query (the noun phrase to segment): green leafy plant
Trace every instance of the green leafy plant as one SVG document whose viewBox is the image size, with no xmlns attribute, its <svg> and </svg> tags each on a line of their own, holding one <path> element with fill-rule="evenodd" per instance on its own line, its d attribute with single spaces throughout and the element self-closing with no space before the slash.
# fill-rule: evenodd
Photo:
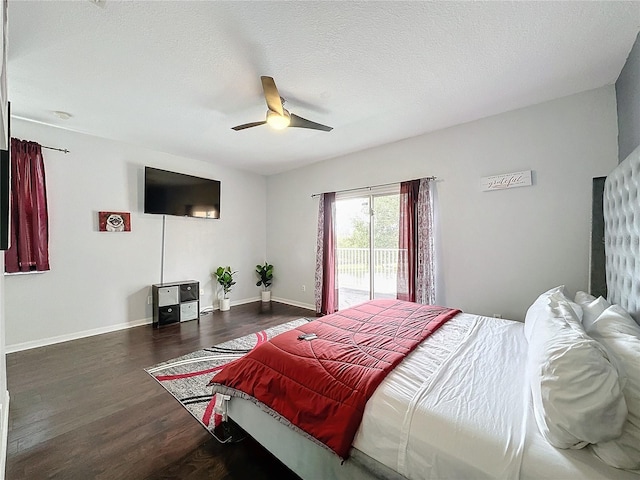
<svg viewBox="0 0 640 480">
<path fill-rule="evenodd" d="M 217 279 L 218 283 L 222 286 L 224 294 L 224 298 L 227 299 L 227 294 L 231 291 L 231 287 L 237 283 L 233 279 L 233 275 L 238 272 L 234 271 L 232 273 L 230 266 L 225 267 L 219 267 L 212 273 Z"/>
<path fill-rule="evenodd" d="M 264 265 L 256 265 L 256 274 L 261 278 L 256 284 L 258 287 L 262 285 L 265 292 L 272 283 L 273 275 L 273 269 L 274 269 L 273 265 L 269 264 L 265 261 Z"/>
</svg>

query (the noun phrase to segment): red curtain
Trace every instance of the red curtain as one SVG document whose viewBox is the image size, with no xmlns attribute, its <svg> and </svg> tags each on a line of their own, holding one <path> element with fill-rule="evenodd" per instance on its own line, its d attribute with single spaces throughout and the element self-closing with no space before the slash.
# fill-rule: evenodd
<svg viewBox="0 0 640 480">
<path fill-rule="evenodd" d="M 5 255 L 5 271 L 9 273 L 49 270 L 48 235 L 48 217 L 46 193 L 44 164 L 40 145 L 34 142 L 29 142 L 11 138 L 10 158 L 11 166 L 11 244 Z"/>
<path fill-rule="evenodd" d="M 323 195 L 324 207 L 323 246 L 323 277 L 322 287 L 321 314 L 331 314 L 338 310 L 338 296 L 335 265 L 336 257 L 335 207 L 335 193 L 326 193 Z"/>
<path fill-rule="evenodd" d="M 417 233 L 416 224 L 417 220 L 416 207 L 418 196 L 420 180 L 410 180 L 412 181 L 401 182 L 400 201 L 399 247 L 397 282 L 397 299 L 408 301 L 415 302 L 416 298 L 416 289 L 415 285 L 416 275 L 416 263 Z"/>
</svg>

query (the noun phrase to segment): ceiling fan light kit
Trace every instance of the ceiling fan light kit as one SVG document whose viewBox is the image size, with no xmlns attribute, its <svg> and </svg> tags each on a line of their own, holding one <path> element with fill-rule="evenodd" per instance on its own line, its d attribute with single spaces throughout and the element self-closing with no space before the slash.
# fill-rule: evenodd
<svg viewBox="0 0 640 480">
<path fill-rule="evenodd" d="M 291 121 L 289 113 L 286 109 L 283 109 L 283 115 L 268 109 L 267 113 L 266 122 L 273 128 L 277 130 L 281 130 L 286 128 L 290 125 Z"/>
<path fill-rule="evenodd" d="M 325 131 L 331 131 L 332 127 L 320 124 L 289 113 L 283 106 L 285 101 L 280 95 L 272 77 L 262 76 L 261 79 L 265 98 L 268 108 L 266 115 L 266 121 L 253 122 L 232 127 L 233 130 L 238 131 L 257 126 L 267 124 L 275 129 L 280 130 L 290 127 L 304 128 Z"/>
</svg>

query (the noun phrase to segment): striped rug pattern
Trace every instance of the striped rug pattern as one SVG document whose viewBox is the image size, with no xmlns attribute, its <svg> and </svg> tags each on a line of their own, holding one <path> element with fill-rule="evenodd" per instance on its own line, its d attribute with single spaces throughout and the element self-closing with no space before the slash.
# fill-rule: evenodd
<svg viewBox="0 0 640 480">
<path fill-rule="evenodd" d="M 302 318 L 245 336 L 241 337 L 158 364 L 144 370 L 154 378 L 170 393 L 201 423 L 209 430 L 213 430 L 214 426 L 212 421 L 214 402 L 210 387 L 206 387 L 212 377 L 230 363 L 242 357 L 261 344 L 279 334 L 297 327 L 311 320 Z"/>
</svg>

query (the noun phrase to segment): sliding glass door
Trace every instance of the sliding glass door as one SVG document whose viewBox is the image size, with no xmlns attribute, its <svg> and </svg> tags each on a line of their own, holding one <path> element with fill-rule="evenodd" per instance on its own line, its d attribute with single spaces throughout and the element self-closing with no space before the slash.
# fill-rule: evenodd
<svg viewBox="0 0 640 480">
<path fill-rule="evenodd" d="M 339 304 L 341 310 L 374 298 L 396 298 L 399 226 L 399 193 L 397 187 L 387 187 L 374 192 L 345 195 L 340 195 L 336 200 L 336 231 L 337 241 L 336 264 Z"/>
</svg>

